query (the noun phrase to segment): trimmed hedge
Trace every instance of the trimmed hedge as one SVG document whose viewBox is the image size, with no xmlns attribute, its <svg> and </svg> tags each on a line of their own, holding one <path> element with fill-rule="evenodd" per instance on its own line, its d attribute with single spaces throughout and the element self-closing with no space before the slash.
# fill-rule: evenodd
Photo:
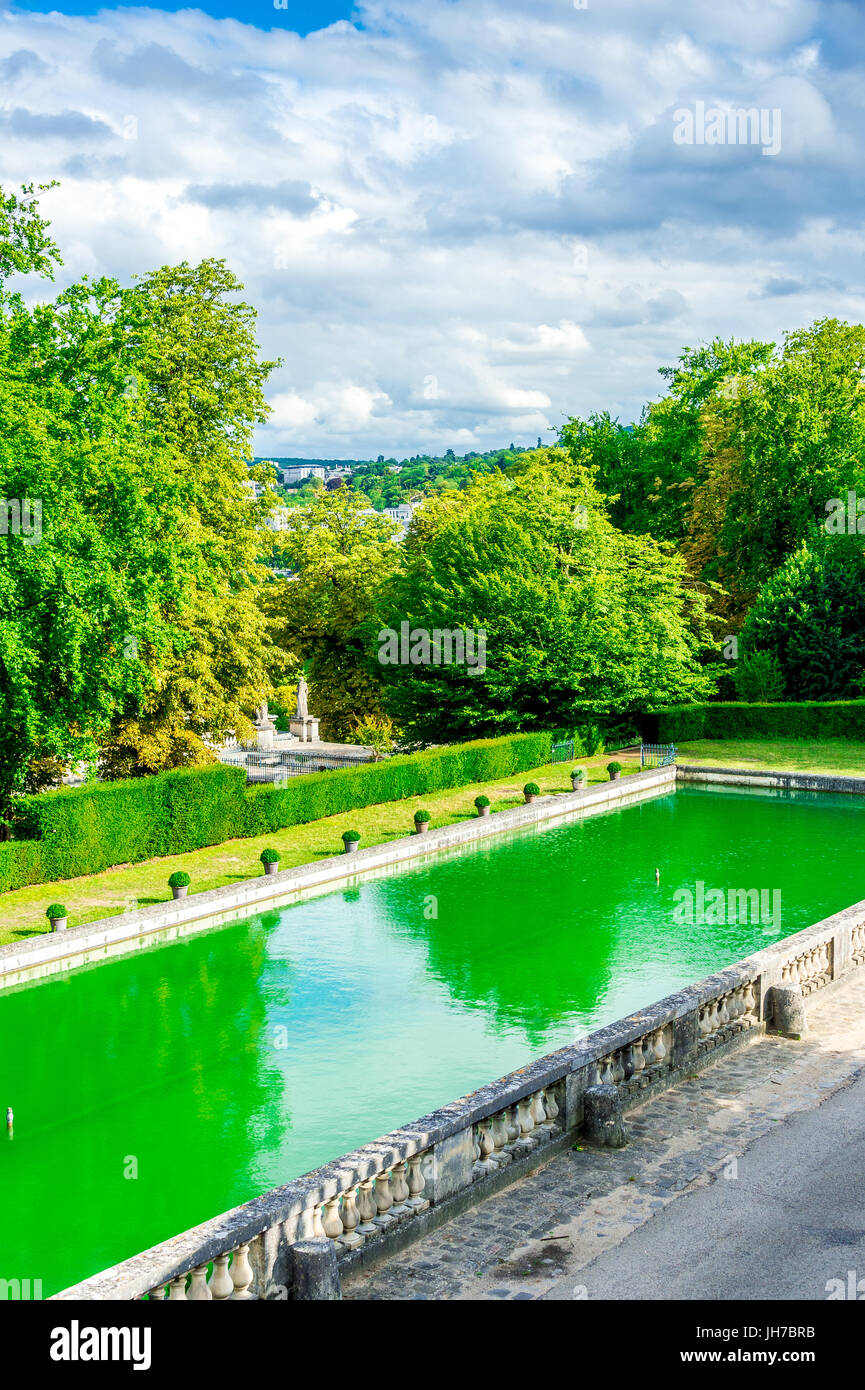
<svg viewBox="0 0 865 1390">
<path fill-rule="evenodd" d="M 681 743 L 705 739 L 724 740 L 755 738 L 817 739 L 842 738 L 852 741 L 865 741 L 865 700 L 824 702 L 787 702 L 756 704 L 737 702 L 722 702 L 659 709 L 642 717 L 643 740 L 652 743 Z"/>
<path fill-rule="evenodd" d="M 472 742 L 322 773 L 302 774 L 281 785 L 261 784 L 247 788 L 244 769 L 224 766 L 172 771 L 149 777 L 59 790 L 22 798 L 16 807 L 15 840 L 0 844 L 0 893 L 26 886 L 99 872 L 111 866 L 182 853 L 236 838 L 247 838 L 372 805 L 483 781 L 492 781 L 542 765 L 550 756 L 550 734 L 530 733 Z"/>
</svg>

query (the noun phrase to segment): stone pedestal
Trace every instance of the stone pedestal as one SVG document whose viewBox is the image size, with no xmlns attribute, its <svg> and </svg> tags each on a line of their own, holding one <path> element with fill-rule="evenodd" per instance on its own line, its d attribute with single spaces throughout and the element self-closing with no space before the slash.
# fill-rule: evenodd
<svg viewBox="0 0 865 1390">
<path fill-rule="evenodd" d="M 590 1143 L 609 1148 L 623 1148 L 627 1142 L 627 1135 L 624 1127 L 619 1088 L 614 1085 L 600 1084 L 587 1089 L 584 1096 L 584 1137 Z"/>
<path fill-rule="evenodd" d="M 260 750 L 272 750 L 274 746 L 274 738 L 275 726 L 271 724 L 267 726 L 256 726 L 257 745 Z"/>
<path fill-rule="evenodd" d="M 302 742 L 308 742 L 319 741 L 319 719 L 309 716 L 300 717 L 295 716 L 290 719 L 290 732 Z"/>
</svg>

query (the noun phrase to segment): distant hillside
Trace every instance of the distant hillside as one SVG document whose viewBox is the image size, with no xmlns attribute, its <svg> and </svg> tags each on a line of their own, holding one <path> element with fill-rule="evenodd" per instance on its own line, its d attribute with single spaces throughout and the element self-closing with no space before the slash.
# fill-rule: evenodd
<svg viewBox="0 0 865 1390">
<path fill-rule="evenodd" d="M 473 475 L 507 468 L 529 449 L 512 445 L 482 453 L 472 452 L 458 457 L 451 449 L 443 456 L 418 455 L 401 459 L 379 457 L 375 460 L 339 460 L 280 458 L 255 458 L 255 463 L 272 462 L 282 467 L 312 463 L 329 467 L 352 466 L 353 472 L 349 486 L 364 495 L 375 509 L 397 505 L 413 494 L 431 495 L 438 492 L 454 490 L 467 486 Z M 319 483 L 306 480 L 279 488 L 288 503 L 302 504 L 309 500 Z"/>
</svg>

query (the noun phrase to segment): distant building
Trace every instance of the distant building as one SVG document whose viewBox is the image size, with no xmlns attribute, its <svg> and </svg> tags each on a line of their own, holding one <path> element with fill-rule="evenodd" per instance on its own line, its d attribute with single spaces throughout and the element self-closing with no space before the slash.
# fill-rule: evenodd
<svg viewBox="0 0 865 1390">
<path fill-rule="evenodd" d="M 280 480 L 284 485 L 291 484 L 310 478 L 319 478 L 324 481 L 328 471 L 326 466 L 313 463 L 303 463 L 305 464 L 291 465 L 280 468 L 278 465 L 274 465 Z"/>
</svg>

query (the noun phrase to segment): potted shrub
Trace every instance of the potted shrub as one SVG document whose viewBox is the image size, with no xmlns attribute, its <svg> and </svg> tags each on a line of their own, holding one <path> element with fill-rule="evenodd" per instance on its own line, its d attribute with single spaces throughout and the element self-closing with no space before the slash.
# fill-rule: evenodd
<svg viewBox="0 0 865 1390">
<path fill-rule="evenodd" d="M 614 761 L 607 764 L 607 769 L 611 781 L 619 780 L 622 769 L 622 765 L 619 763 Z"/>
<path fill-rule="evenodd" d="M 168 881 L 168 885 L 172 891 L 172 895 L 175 900 L 187 897 L 188 887 L 191 881 L 189 875 L 184 871 L 177 871 L 172 873 Z"/>
<path fill-rule="evenodd" d="M 488 797 L 484 795 L 480 795 L 475 798 L 474 804 L 477 810 L 479 816 L 488 816 L 490 813 L 490 801 Z"/>
<path fill-rule="evenodd" d="M 51 931 L 57 931 L 67 929 L 68 913 L 67 909 L 64 905 L 57 903 L 52 903 L 46 910 L 46 916 L 50 923 L 50 927 Z"/>
<path fill-rule="evenodd" d="M 266 875 L 273 875 L 278 872 L 279 862 L 279 852 L 271 848 L 265 848 L 260 855 L 260 861 L 263 866 Z"/>
<path fill-rule="evenodd" d="M 424 834 L 429 831 L 430 823 L 430 812 L 424 809 L 419 809 L 414 814 L 414 825 L 416 834 Z"/>
<path fill-rule="evenodd" d="M 539 785 L 533 782 L 529 782 L 525 784 L 523 788 L 525 803 L 530 805 L 540 793 Z"/>
<path fill-rule="evenodd" d="M 344 847 L 344 853 L 349 854 L 357 852 L 360 838 L 359 832 L 352 830 L 346 830 L 342 835 Z"/>
<path fill-rule="evenodd" d="M 582 767 L 575 767 L 570 774 L 573 792 L 581 792 L 585 790 L 587 783 L 586 770 Z"/>
</svg>

